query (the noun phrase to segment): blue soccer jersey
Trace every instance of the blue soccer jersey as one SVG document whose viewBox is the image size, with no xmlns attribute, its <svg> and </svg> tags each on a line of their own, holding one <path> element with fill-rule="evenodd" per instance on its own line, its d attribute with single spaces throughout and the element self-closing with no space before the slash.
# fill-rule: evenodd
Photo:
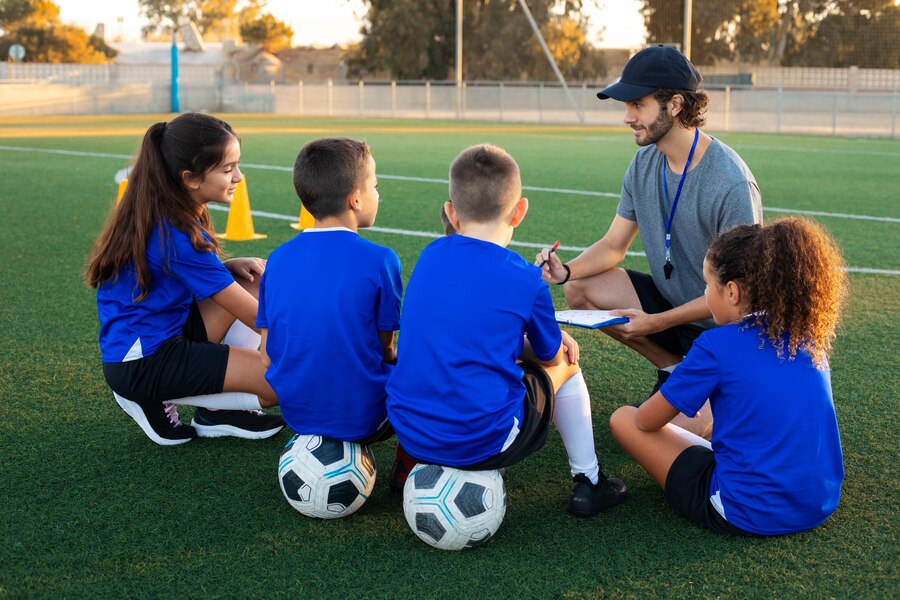
<svg viewBox="0 0 900 600">
<path fill-rule="evenodd" d="M 140 302 L 135 301 L 140 292 L 136 284 L 136 276 L 133 266 L 123 269 L 117 279 L 104 283 L 97 291 L 98 313 L 101 327 L 99 338 L 102 360 L 111 363 L 139 359 L 153 354 L 164 341 L 181 334 L 193 299 L 202 300 L 215 294 L 234 283 L 234 278 L 214 251 L 195 251 L 187 234 L 166 223 L 164 236 L 156 226 L 147 243 L 146 256 L 151 278 L 149 295 Z"/>
<path fill-rule="evenodd" d="M 408 285 L 401 322 L 398 364 L 388 383 L 388 415 L 401 443 L 410 454 L 422 460 L 449 466 L 468 466 L 500 453 L 516 424 L 522 421 L 525 390 L 517 360 L 523 350 L 523 336 L 526 332 L 537 357 L 546 361 L 555 356 L 561 345 L 561 333 L 555 319 L 551 296 L 538 268 L 511 251 L 493 243 L 453 234 L 429 244 L 421 254 Z"/>
<path fill-rule="evenodd" d="M 399 328 L 402 287 L 400 262 L 394 251 L 363 239 L 357 233 L 345 228 L 309 229 L 276 249 L 269 258 L 261 281 L 257 327 L 268 329 L 266 351 L 272 363 L 265 376 L 277 394 L 284 419 L 296 433 L 324 435 L 350 441 L 370 437 L 386 419 L 385 385 L 392 366 L 383 362 L 384 354 L 378 332 L 393 332 Z"/>
<path fill-rule="evenodd" d="M 742 530 L 762 535 L 784 534 L 811 529 L 822 523 L 837 507 L 844 475 L 841 446 L 833 403 L 829 371 L 815 369 L 808 353 L 799 351 L 794 361 L 780 359 L 769 341 L 761 342 L 758 327 L 731 324 L 704 332 L 695 342 L 689 353 L 662 387 L 661 392 L 670 403 L 688 416 L 693 416 L 709 397 L 714 421 L 712 443 L 716 465 L 710 484 L 709 495 L 718 497 L 726 519 Z"/>
</svg>

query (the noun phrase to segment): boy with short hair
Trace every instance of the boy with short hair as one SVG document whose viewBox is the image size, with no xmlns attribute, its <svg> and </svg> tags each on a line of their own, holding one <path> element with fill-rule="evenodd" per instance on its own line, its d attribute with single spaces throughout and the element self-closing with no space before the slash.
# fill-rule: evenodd
<svg viewBox="0 0 900 600">
<path fill-rule="evenodd" d="M 407 289 L 402 316 L 403 333 L 397 366 L 388 382 L 388 415 L 404 449 L 418 461 L 474 470 L 497 469 L 512 465 L 543 447 L 552 421 L 556 423 L 567 450 L 574 483 L 568 509 L 577 516 L 592 516 L 623 501 L 628 493 L 622 480 L 605 477 L 599 466 L 594 447 L 589 394 L 578 365 L 578 344 L 558 328 L 549 291 L 541 279 L 541 270 L 506 248 L 517 225 L 523 220 L 528 208 L 516 162 L 505 150 L 487 144 L 467 148 L 456 158 L 450 169 L 450 201 L 445 204 L 446 214 L 456 233 L 429 244 L 421 253 Z"/>
<path fill-rule="evenodd" d="M 368 444 L 389 438 L 393 432 L 386 418 L 385 385 L 397 356 L 392 342 L 399 323 L 402 289 L 400 260 L 394 251 L 361 238 L 356 230 L 374 225 L 379 203 L 375 163 L 367 143 L 349 138 L 323 138 L 306 143 L 298 154 L 293 169 L 294 186 L 303 206 L 315 217 L 315 225 L 276 249 L 269 258 L 260 286 L 257 324 L 262 336 L 260 349 L 268 381 L 276 392 L 285 422 L 297 433 L 322 435 L 341 440 Z"/>
</svg>

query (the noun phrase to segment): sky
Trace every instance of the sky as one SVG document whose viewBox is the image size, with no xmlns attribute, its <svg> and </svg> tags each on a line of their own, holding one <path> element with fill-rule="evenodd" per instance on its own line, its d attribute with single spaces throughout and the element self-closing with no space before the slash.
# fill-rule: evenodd
<svg viewBox="0 0 900 600">
<path fill-rule="evenodd" d="M 288 23 L 295 32 L 294 45 L 325 45 L 342 44 L 359 40 L 360 22 L 366 13 L 361 0 L 268 0 L 267 9 L 277 18 Z M 135 41 L 139 39 L 141 26 L 145 23 L 139 13 L 137 0 L 54 0 L 61 10 L 60 17 L 63 22 L 77 25 L 92 33 L 97 23 L 105 23 L 107 40 L 114 41 L 119 37 L 124 41 Z M 642 45 L 644 29 L 638 10 L 641 3 L 637 0 L 605 0 L 599 13 L 591 17 L 595 27 L 601 23 L 606 27 L 599 46 L 633 48 Z M 588 38 L 594 40 L 597 32 L 588 31 Z"/>
</svg>

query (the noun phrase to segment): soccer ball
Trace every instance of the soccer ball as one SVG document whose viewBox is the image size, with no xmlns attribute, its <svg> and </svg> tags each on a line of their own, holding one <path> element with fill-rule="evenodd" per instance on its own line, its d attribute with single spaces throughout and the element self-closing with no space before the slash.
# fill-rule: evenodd
<svg viewBox="0 0 900 600">
<path fill-rule="evenodd" d="M 339 518 L 352 514 L 364 504 L 373 489 L 376 473 L 374 457 L 368 446 L 337 440 L 326 436 L 297 434 L 290 439 L 281 455 L 278 470 L 278 477 L 281 490 L 291 506 L 306 516 L 325 519 Z"/>
<path fill-rule="evenodd" d="M 499 470 L 469 471 L 429 464 L 417 464 L 410 473 L 404 488 L 404 514 L 409 525 L 419 538 L 437 549 L 458 550 L 475 548 L 487 542 L 499 529 L 506 511 L 506 493 L 504 481 Z"/>
</svg>

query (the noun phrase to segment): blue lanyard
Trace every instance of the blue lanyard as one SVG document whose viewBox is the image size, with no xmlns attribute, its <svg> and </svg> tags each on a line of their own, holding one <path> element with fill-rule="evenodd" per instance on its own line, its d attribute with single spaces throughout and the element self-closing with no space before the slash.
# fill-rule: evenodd
<svg viewBox="0 0 900 600">
<path fill-rule="evenodd" d="M 670 279 L 673 269 L 671 262 L 670 248 L 671 244 L 671 229 L 675 212 L 682 190 L 686 175 L 688 171 L 698 142 L 699 134 L 699 129 L 695 129 L 695 133 L 692 145 L 672 203 L 669 215 L 666 221 L 665 238 L 665 257 L 664 274 L 666 279 Z M 661 168 L 661 176 L 664 195 L 664 202 L 667 202 L 668 198 L 666 175 L 666 159 L 664 158 Z"/>
</svg>

